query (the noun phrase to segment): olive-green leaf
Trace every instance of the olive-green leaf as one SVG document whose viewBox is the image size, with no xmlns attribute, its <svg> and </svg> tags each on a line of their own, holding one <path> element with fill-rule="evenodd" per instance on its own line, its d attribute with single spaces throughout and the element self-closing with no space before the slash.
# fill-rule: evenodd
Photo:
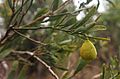
<svg viewBox="0 0 120 79">
<path fill-rule="evenodd" d="M 83 69 L 87 63 L 88 62 L 82 59 L 81 60 L 80 58 L 79 63 L 73 75 L 77 74 L 77 73 Z"/>
<path fill-rule="evenodd" d="M 65 22 L 64 27 L 70 26 L 71 25 L 75 23 L 76 21 L 76 17 L 72 17 L 74 18 L 71 18 Z"/>
<path fill-rule="evenodd" d="M 106 26 L 102 25 L 96 25 L 92 28 L 90 29 L 93 31 L 106 30 L 107 29 Z"/>
<path fill-rule="evenodd" d="M 13 8 L 12 3 L 12 1 L 10 0 L 8 0 L 8 4 L 11 9 Z"/>
<path fill-rule="evenodd" d="M 88 38 L 92 38 L 93 39 L 106 41 L 110 41 L 110 38 L 106 38 L 100 37 L 93 37 L 89 36 Z"/>
<path fill-rule="evenodd" d="M 34 18 L 35 19 L 39 17 L 48 12 L 48 8 L 41 8 L 43 9 L 39 9 L 35 15 Z"/>
<path fill-rule="evenodd" d="M 28 69 L 28 65 L 24 65 L 22 69 L 19 74 L 17 79 L 26 79 L 25 76 L 26 78 L 26 73 Z"/>
<path fill-rule="evenodd" d="M 7 79 L 14 79 L 16 74 L 16 71 L 18 67 L 18 61 L 14 61 L 11 68 L 12 68 L 8 75 Z"/>
<path fill-rule="evenodd" d="M 78 26 L 83 26 L 95 13 L 96 11 L 96 7 L 92 7 L 91 9 L 85 17 L 81 20 L 74 24 L 72 28 L 70 29 L 76 29 L 80 27 Z"/>
<path fill-rule="evenodd" d="M 64 71 L 69 71 L 67 70 L 69 69 L 65 68 L 58 66 L 53 66 L 56 68 Z"/>
<path fill-rule="evenodd" d="M 10 54 L 13 49 L 11 48 L 7 48 L 9 49 L 6 49 L 1 52 L 0 53 L 0 59 L 2 59 L 6 57 L 6 56 Z"/>
<path fill-rule="evenodd" d="M 93 23 L 89 24 L 87 28 L 83 31 L 81 32 L 84 33 L 92 29 L 93 27 L 94 29 L 95 23 L 94 21 Z"/>
<path fill-rule="evenodd" d="M 54 21 L 59 19 L 68 14 L 66 13 L 63 13 L 55 15 L 48 17 L 50 18 L 44 21 L 45 22 L 50 21 Z"/>
<path fill-rule="evenodd" d="M 51 6 L 52 10 L 53 11 L 54 11 L 58 8 L 59 2 L 59 0 L 54 0 L 52 4 L 52 8 Z"/>
</svg>

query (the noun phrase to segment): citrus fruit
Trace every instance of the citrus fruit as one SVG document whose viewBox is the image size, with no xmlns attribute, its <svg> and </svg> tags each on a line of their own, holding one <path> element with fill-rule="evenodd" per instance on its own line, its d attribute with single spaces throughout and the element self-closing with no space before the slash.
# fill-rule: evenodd
<svg viewBox="0 0 120 79">
<path fill-rule="evenodd" d="M 89 40 L 85 40 L 80 49 L 80 55 L 82 59 L 89 61 L 96 59 L 97 55 L 97 52 L 95 47 L 91 41 Z"/>
</svg>

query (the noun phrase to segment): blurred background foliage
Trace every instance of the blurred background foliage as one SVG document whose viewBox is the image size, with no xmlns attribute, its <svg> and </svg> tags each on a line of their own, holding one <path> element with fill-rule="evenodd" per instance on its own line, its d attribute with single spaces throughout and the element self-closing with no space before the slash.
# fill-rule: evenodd
<svg viewBox="0 0 120 79">
<path fill-rule="evenodd" d="M 95 79 L 99 78 L 104 79 L 119 79 L 119 62 L 120 44 L 119 40 L 120 36 L 119 29 L 119 4 L 120 4 L 119 0 L 113 0 L 114 5 L 108 4 L 109 8 L 103 13 L 101 17 L 98 17 L 101 15 L 96 11 L 99 6 L 99 0 L 96 6 L 85 7 L 93 0 L 86 0 L 86 2 L 80 3 L 80 7 L 76 11 L 76 7 L 72 0 L 69 0 L 65 2 L 61 0 L 4 0 L 4 2 L 0 4 L 0 16 L 3 22 L 0 29 L 4 31 L 1 35 L 0 48 L 0 60 L 1 62 L 5 61 L 8 66 L 6 79 L 57 79 L 56 74 L 62 79 L 67 79 L 73 75 L 74 71 L 78 72 L 74 76 L 75 79 Z M 98 52 L 98 58 L 94 61 L 88 63 L 82 60 L 79 55 L 79 49 L 82 44 L 87 38 L 94 42 Z M 80 12 L 84 12 L 85 16 L 81 19 L 77 21 L 76 17 Z M 103 37 L 110 37 L 111 41 L 105 41 L 109 39 Z M 50 72 L 50 70 L 54 70 L 55 74 Z M 111 0 L 104 0 L 107 1 L 111 3 Z M 48 68 L 44 65 L 47 64 Z M 50 69 L 49 71 L 49 67 L 51 67 Z M 44 60 L 41 62 L 39 61 Z M 44 62 L 45 64 L 41 63 Z"/>
</svg>

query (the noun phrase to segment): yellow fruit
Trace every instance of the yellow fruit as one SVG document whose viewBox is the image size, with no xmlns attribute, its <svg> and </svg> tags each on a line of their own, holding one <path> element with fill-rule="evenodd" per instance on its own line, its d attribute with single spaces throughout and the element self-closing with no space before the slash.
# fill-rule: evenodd
<svg viewBox="0 0 120 79">
<path fill-rule="evenodd" d="M 97 55 L 97 52 L 95 47 L 91 41 L 89 40 L 85 40 L 85 41 L 80 49 L 80 55 L 82 59 L 89 61 L 96 59 Z"/>
</svg>

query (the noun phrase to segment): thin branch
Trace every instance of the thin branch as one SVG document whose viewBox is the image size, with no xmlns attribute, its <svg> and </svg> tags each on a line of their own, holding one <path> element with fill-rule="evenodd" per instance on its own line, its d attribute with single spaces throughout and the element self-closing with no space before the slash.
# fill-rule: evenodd
<svg viewBox="0 0 120 79">
<path fill-rule="evenodd" d="M 42 60 L 38 57 L 34 55 L 33 57 L 35 58 L 45 66 L 49 71 L 52 75 L 53 77 L 54 75 L 55 79 L 59 79 L 59 78 L 51 68 L 49 65 L 48 65 Z"/>
<path fill-rule="evenodd" d="M 21 33 L 15 30 L 13 30 L 14 32 L 23 37 L 37 44 L 45 45 L 47 45 L 39 41 L 37 41 Z"/>
<path fill-rule="evenodd" d="M 43 65 L 46 67 L 51 74 L 55 79 L 59 79 L 59 78 L 56 73 L 52 70 L 50 66 L 41 59 L 35 55 L 34 54 L 33 52 L 25 51 L 13 51 L 13 53 L 20 54 L 27 54 L 31 56 L 32 57 L 33 57 Z"/>
<path fill-rule="evenodd" d="M 30 8 L 31 8 L 33 1 L 34 0 L 31 0 L 31 1 L 25 13 L 24 12 L 18 24 L 18 27 L 20 25 L 24 17 L 27 13 Z M 23 4 L 23 3 L 22 2 L 22 4 Z"/>
<path fill-rule="evenodd" d="M 23 27 L 31 26 L 32 25 L 38 22 L 39 21 L 44 19 L 50 15 L 54 15 L 52 14 L 55 13 L 62 9 L 64 9 L 62 8 L 66 6 L 66 3 L 67 5 L 69 1 L 70 1 L 72 0 L 68 0 L 62 4 L 61 5 L 56 11 L 52 12 L 50 11 L 45 14 L 44 15 L 39 17 L 31 22 L 27 24 L 22 26 Z M 8 27 L 10 25 L 15 15 L 20 11 L 27 2 L 28 1 L 30 0 L 26 0 L 26 1 L 23 5 L 23 6 L 22 6 L 14 13 L 13 14 L 8 24 Z M 6 33 L 6 34 L 2 39 L 2 40 L 0 40 L 1 43 L 3 39 L 4 40 L 8 35 L 10 32 Z"/>
<path fill-rule="evenodd" d="M 8 28 L 3 38 L 1 39 L 0 40 L 0 45 L 4 44 L 5 42 L 9 37 L 9 33 L 11 33 L 11 28 L 16 26 L 17 22 L 15 20 L 14 24 L 11 25 L 12 22 L 18 11 L 19 13 L 19 10 L 22 10 L 23 6 L 30 0 L 27 0 L 15 13 L 13 11 L 13 14 L 11 16 L 9 21 L 7 25 L 8 27 Z M 5 41 L 4 42 L 4 40 L 5 40 Z"/>
<path fill-rule="evenodd" d="M 24 8 L 22 7 L 26 5 L 29 0 L 26 0 L 22 5 L 15 13 L 16 14 L 20 11 L 22 10 L 20 9 Z"/>
<path fill-rule="evenodd" d="M 68 0 L 66 1 L 62 4 L 60 5 L 58 9 L 53 12 L 53 14 L 55 14 L 60 11 L 63 10 L 64 7 L 68 4 L 70 4 L 68 3 L 72 1 L 73 0 Z"/>
<path fill-rule="evenodd" d="M 14 30 L 32 30 L 45 29 L 49 29 L 62 31 L 67 33 L 71 33 L 72 35 L 72 31 L 71 30 L 67 30 L 59 28 L 51 27 L 29 27 L 21 28 L 13 27 Z M 79 32 L 79 34 L 80 34 L 80 33 Z"/>
<path fill-rule="evenodd" d="M 118 77 L 120 74 L 120 72 L 118 72 L 118 73 L 111 77 L 110 79 L 114 79 Z"/>
<path fill-rule="evenodd" d="M 39 21 L 44 19 L 53 13 L 49 12 L 43 15 L 44 16 L 39 17 L 31 22 L 27 24 L 22 26 L 23 27 L 25 27 L 33 25 Z"/>
<path fill-rule="evenodd" d="M 12 27 L 16 25 L 16 23 L 11 26 L 9 27 L 8 28 L 3 38 L 0 39 L 0 46 L 5 42 L 4 39 L 5 41 L 8 37 L 9 39 L 9 33 L 11 33 Z"/>
<path fill-rule="evenodd" d="M 55 14 L 61 10 L 63 10 L 63 8 L 67 5 L 69 1 L 70 1 L 72 0 L 68 0 L 66 1 L 62 4 L 61 5 L 58 9 L 53 12 L 50 11 L 43 15 L 44 16 L 39 17 L 31 22 L 27 24 L 22 26 L 23 27 L 30 26 L 36 23 L 41 20 L 45 19 L 45 18 L 50 16 L 48 15 L 52 15 Z"/>
</svg>

